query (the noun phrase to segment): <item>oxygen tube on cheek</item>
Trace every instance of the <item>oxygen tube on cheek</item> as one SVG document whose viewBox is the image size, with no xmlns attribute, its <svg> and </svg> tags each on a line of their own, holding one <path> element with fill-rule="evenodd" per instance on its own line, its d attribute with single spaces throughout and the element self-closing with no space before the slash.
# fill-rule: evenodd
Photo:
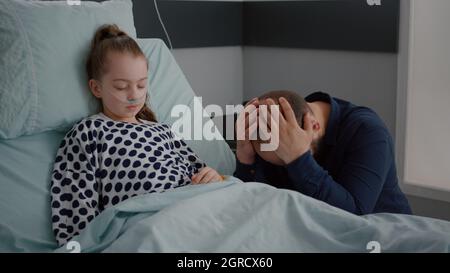
<svg viewBox="0 0 450 273">
<path fill-rule="evenodd" d="M 145 103 L 147 91 L 145 90 L 142 91 L 140 91 L 136 92 L 135 96 L 131 97 L 129 97 L 127 92 L 120 92 L 108 91 L 109 95 L 110 94 L 116 99 L 123 104 L 129 106 L 141 104 Z"/>
</svg>

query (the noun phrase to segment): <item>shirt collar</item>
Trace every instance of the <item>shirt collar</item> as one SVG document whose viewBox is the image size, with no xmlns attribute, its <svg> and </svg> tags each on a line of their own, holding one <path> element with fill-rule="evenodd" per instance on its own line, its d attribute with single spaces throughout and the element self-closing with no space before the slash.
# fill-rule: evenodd
<svg viewBox="0 0 450 273">
<path fill-rule="evenodd" d="M 340 119 L 341 113 L 340 108 L 336 100 L 332 98 L 329 94 L 322 92 L 316 92 L 309 95 L 304 99 L 308 102 L 322 101 L 331 104 L 331 109 L 327 125 L 325 132 L 324 141 L 325 144 L 334 146 L 337 141 L 338 126 Z"/>
</svg>

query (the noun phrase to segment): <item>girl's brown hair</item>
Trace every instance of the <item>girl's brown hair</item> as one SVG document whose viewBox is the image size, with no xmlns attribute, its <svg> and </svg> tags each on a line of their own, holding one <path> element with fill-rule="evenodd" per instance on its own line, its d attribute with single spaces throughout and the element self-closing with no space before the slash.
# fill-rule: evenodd
<svg viewBox="0 0 450 273">
<path fill-rule="evenodd" d="M 130 53 L 136 56 L 143 56 L 147 61 L 146 57 L 135 40 L 129 36 L 116 25 L 114 24 L 102 25 L 98 30 L 97 30 L 91 43 L 90 52 L 86 63 L 86 67 L 88 78 L 91 79 L 99 80 L 106 70 L 105 63 L 108 51 L 113 51 L 123 53 Z M 136 118 L 156 122 L 156 117 L 152 110 L 145 103 L 141 110 L 136 114 Z M 148 67 L 148 60 L 147 64 Z"/>
</svg>

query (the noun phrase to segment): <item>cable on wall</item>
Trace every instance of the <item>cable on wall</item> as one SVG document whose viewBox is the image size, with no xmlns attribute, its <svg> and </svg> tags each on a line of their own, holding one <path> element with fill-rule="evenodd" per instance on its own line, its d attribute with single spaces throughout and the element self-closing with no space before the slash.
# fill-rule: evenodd
<svg viewBox="0 0 450 273">
<path fill-rule="evenodd" d="M 154 0 L 154 4 L 158 18 L 160 22 L 167 39 L 169 44 L 170 49 L 172 50 L 173 48 L 171 40 L 169 35 L 167 31 L 163 21 L 160 14 L 157 3 L 157 0 Z"/>
</svg>

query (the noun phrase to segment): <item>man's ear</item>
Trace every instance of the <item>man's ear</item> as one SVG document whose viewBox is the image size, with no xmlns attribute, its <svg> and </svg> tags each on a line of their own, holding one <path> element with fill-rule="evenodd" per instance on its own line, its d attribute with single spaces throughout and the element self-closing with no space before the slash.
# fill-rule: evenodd
<svg viewBox="0 0 450 273">
<path fill-rule="evenodd" d="M 90 90 L 95 97 L 100 98 L 101 98 L 101 86 L 98 81 L 94 79 L 90 79 L 88 83 L 89 85 Z"/>
<path fill-rule="evenodd" d="M 316 132 L 320 131 L 321 127 L 320 123 L 318 122 L 316 118 L 313 117 L 311 120 L 313 125 L 312 127 L 314 132 Z"/>
<path fill-rule="evenodd" d="M 321 127 L 320 124 L 314 116 L 310 112 L 309 114 L 310 120 L 312 124 L 312 128 L 314 132 L 315 132 L 319 131 Z M 302 128 L 304 131 L 305 127 L 305 123 L 306 119 L 305 120 L 306 114 L 303 115 L 303 121 Z"/>
</svg>

